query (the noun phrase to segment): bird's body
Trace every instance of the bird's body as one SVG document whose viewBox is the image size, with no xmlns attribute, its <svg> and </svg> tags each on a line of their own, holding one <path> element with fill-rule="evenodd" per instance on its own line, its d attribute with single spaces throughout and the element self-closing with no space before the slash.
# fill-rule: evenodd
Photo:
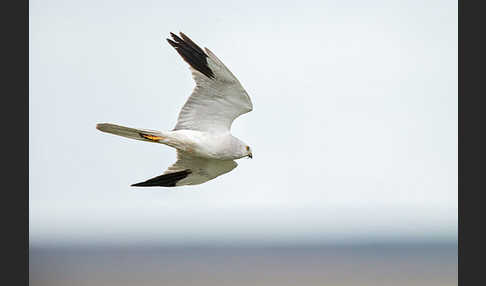
<svg viewBox="0 0 486 286">
<path fill-rule="evenodd" d="M 191 67 L 192 74 L 196 82 L 196 87 L 180 112 L 176 126 L 173 130 L 164 132 L 152 130 L 131 128 L 108 123 L 97 124 L 97 130 L 137 140 L 164 144 L 177 149 L 177 161 L 165 171 L 162 175 L 131 186 L 163 186 L 170 187 L 175 186 L 200 184 L 230 171 L 236 167 L 237 163 L 232 160 L 253 156 L 250 147 L 231 134 L 230 130 L 233 120 L 240 115 L 251 111 L 253 107 L 250 98 L 237 79 L 212 52 L 207 49 L 203 50 L 182 33 L 180 33 L 182 39 L 171 33 L 174 41 L 168 39 L 168 41 Z"/>
<path fill-rule="evenodd" d="M 179 150 L 184 151 L 195 156 L 211 159 L 222 160 L 233 160 L 242 158 L 248 156 L 248 152 L 239 152 L 242 150 L 241 146 L 247 146 L 242 141 L 233 136 L 229 133 L 216 133 L 216 134 L 205 132 L 190 130 L 175 130 L 177 131 L 168 132 L 167 134 L 170 141 L 175 142 L 172 146 Z"/>
</svg>

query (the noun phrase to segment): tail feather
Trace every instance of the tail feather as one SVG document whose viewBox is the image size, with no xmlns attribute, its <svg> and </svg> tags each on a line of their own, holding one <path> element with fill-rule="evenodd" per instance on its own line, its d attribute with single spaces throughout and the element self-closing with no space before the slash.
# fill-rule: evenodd
<svg viewBox="0 0 486 286">
<path fill-rule="evenodd" d="M 128 138 L 138 140 L 150 142 L 163 143 L 160 141 L 164 139 L 163 134 L 159 131 L 154 130 L 142 129 L 131 128 L 108 123 L 100 123 L 96 125 L 96 129 L 100 130 L 100 131 Z"/>
</svg>

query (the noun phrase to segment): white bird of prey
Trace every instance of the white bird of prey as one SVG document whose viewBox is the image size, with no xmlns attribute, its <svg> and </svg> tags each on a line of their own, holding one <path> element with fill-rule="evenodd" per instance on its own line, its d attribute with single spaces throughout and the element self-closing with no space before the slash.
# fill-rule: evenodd
<svg viewBox="0 0 486 286">
<path fill-rule="evenodd" d="M 201 184 L 233 170 L 238 164 L 233 160 L 245 157 L 252 158 L 252 150 L 247 144 L 232 135 L 230 131 L 233 120 L 239 116 L 251 111 L 253 107 L 250 98 L 238 80 L 222 62 L 208 49 L 202 49 L 183 33 L 178 36 L 170 32 L 172 39 L 166 39 L 189 65 L 196 85 L 192 93 L 180 111 L 176 125 L 173 130 L 164 132 L 145 129 L 136 129 L 108 123 L 97 124 L 96 128 L 101 131 L 137 140 L 164 144 L 177 149 L 177 161 L 172 165 L 161 175 L 133 185 L 142 187 L 155 186 L 172 187 L 176 186 Z"/>
</svg>

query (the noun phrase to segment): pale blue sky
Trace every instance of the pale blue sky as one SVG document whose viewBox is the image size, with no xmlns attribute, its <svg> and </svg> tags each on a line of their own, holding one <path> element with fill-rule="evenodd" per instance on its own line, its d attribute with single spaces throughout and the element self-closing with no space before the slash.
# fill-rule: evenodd
<svg viewBox="0 0 486 286">
<path fill-rule="evenodd" d="M 105 242 L 136 243 L 142 241 L 169 243 L 185 241 L 346 241 L 391 238 L 435 239 L 457 237 L 457 1 L 264 1 L 188 1 L 178 4 L 173 1 L 34 1 L 30 2 L 30 237 L 32 243 L 65 242 Z M 168 147 L 104 134 L 94 129 L 97 122 L 110 122 L 133 127 L 166 130 L 173 129 L 179 110 L 194 87 L 187 65 L 165 40 L 171 32 L 184 32 L 200 45 L 210 48 L 240 80 L 252 99 L 255 110 L 238 118 L 233 125 L 233 134 L 250 144 L 254 152 L 254 160 L 241 160 L 234 171 L 202 185 L 176 188 L 132 188 L 130 184 L 161 174 L 175 159 L 175 152 Z"/>
</svg>

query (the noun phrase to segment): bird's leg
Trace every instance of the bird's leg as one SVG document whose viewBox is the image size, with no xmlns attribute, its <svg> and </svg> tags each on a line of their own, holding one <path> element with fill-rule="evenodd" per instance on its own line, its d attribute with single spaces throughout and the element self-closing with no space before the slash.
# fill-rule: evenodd
<svg viewBox="0 0 486 286">
<path fill-rule="evenodd" d="M 164 137 L 151 135 L 140 133 L 140 136 L 151 141 L 158 142 L 159 142 L 164 139 L 165 139 Z"/>
</svg>

